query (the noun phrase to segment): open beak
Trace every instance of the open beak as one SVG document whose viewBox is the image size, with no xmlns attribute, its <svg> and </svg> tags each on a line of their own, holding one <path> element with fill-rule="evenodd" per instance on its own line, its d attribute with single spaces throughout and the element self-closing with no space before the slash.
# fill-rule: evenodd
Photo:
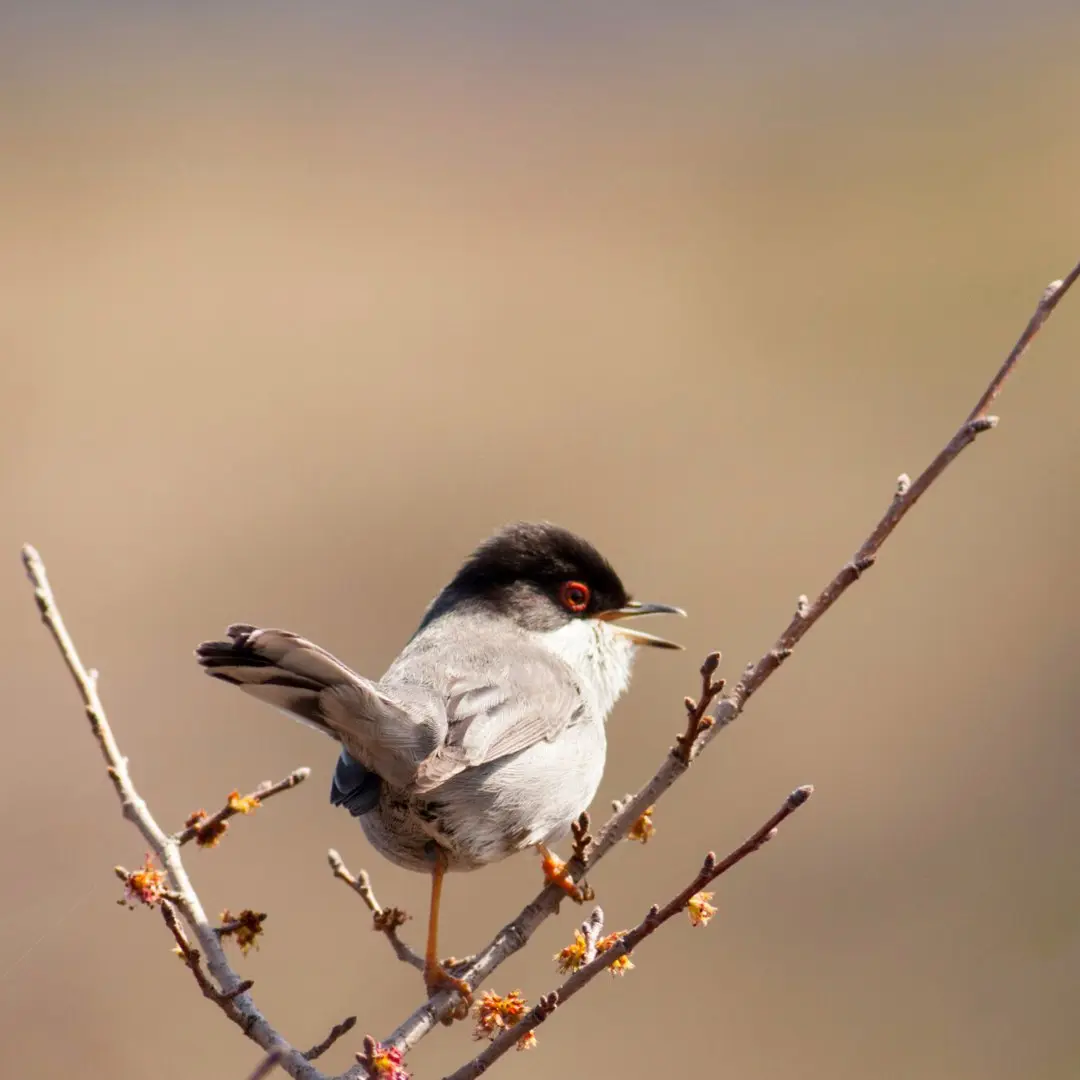
<svg viewBox="0 0 1080 1080">
<path fill-rule="evenodd" d="M 613 622 L 637 616 L 655 614 L 675 614 L 685 617 L 686 613 L 680 608 L 658 603 L 648 603 L 637 601 L 629 601 L 624 607 L 599 613 L 596 618 L 603 621 Z M 654 635 L 619 625 L 615 631 L 635 644 L 670 649 L 682 649 L 683 646 Z"/>
</svg>

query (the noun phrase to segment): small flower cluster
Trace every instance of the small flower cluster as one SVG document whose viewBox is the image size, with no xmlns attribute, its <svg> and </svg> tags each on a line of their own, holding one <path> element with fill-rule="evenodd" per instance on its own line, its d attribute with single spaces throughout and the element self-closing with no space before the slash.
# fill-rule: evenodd
<svg viewBox="0 0 1080 1080">
<path fill-rule="evenodd" d="M 216 847 L 228 829 L 228 821 L 217 817 L 209 818 L 204 808 L 193 812 L 185 821 L 185 829 L 195 829 L 194 838 L 199 847 Z M 234 790 L 227 796 L 227 807 L 232 814 L 249 814 L 255 811 L 262 803 L 256 794 L 241 796 L 238 790 Z"/>
<path fill-rule="evenodd" d="M 499 1033 L 514 1026 L 527 1012 L 527 1002 L 519 990 L 514 990 L 504 997 L 486 990 L 474 1007 L 477 1020 L 473 1033 L 474 1040 L 486 1038 L 493 1041 Z M 536 1035 L 530 1030 L 517 1041 L 517 1051 L 532 1050 L 537 1044 Z"/>
<path fill-rule="evenodd" d="M 646 808 L 630 829 L 626 836 L 630 839 L 645 845 L 652 837 L 656 830 L 652 817 L 655 807 L 651 806 Z"/>
<path fill-rule="evenodd" d="M 229 794 L 227 804 L 232 813 L 247 814 L 254 812 L 261 804 L 259 797 L 255 794 L 251 794 L 246 796 L 241 796 L 238 790 L 234 790 Z"/>
<path fill-rule="evenodd" d="M 410 1075 L 403 1065 L 403 1056 L 401 1050 L 394 1046 L 385 1047 L 369 1036 L 364 1039 L 364 1052 L 356 1055 L 359 1062 L 365 1066 L 369 1077 L 373 1080 L 410 1080 Z"/>
<path fill-rule="evenodd" d="M 166 876 L 164 872 L 154 867 L 151 854 L 147 853 L 143 866 L 137 870 L 127 873 L 120 867 L 115 868 L 118 875 L 123 877 L 125 884 L 125 897 L 117 903 L 133 907 L 137 901 L 152 907 L 162 900 L 166 891 Z"/>
<path fill-rule="evenodd" d="M 412 917 L 398 907 L 389 907 L 373 913 L 373 929 L 383 933 L 393 933 Z"/>
<path fill-rule="evenodd" d="M 246 908 L 239 913 L 234 915 L 227 908 L 220 915 L 221 926 L 216 929 L 219 937 L 232 937 L 245 956 L 253 946 L 258 948 L 257 938 L 263 933 L 263 924 L 267 917 L 267 913 L 259 913 Z"/>
<path fill-rule="evenodd" d="M 581 930 L 576 930 L 573 942 L 564 948 L 553 957 L 558 971 L 564 974 L 575 972 L 584 965 L 587 948 L 586 938 Z"/>
<path fill-rule="evenodd" d="M 687 901 L 687 909 L 690 921 L 693 926 L 707 926 L 709 922 L 717 912 L 717 908 L 710 903 L 715 893 L 710 892 L 698 892 Z"/>
<path fill-rule="evenodd" d="M 568 974 L 578 971 L 586 963 L 587 943 L 585 936 L 581 930 L 576 930 L 573 942 L 553 956 L 559 973 Z M 627 931 L 620 931 L 608 935 L 597 942 L 596 953 L 601 954 L 616 945 L 625 935 Z M 612 975 L 623 975 L 635 966 L 626 953 L 612 962 L 609 968 Z"/>
<path fill-rule="evenodd" d="M 195 833 L 194 839 L 198 846 L 211 848 L 217 845 L 228 829 L 228 822 L 218 819 L 211 822 L 207 821 L 208 816 L 205 810 L 199 809 L 191 814 L 185 821 L 185 828 L 194 829 Z"/>
<path fill-rule="evenodd" d="M 622 975 L 635 967 L 627 953 L 617 958 L 609 967 L 609 971 L 613 976 Z M 597 942 L 597 953 L 601 954 L 607 951 L 617 944 L 626 934 L 626 930 L 610 934 Z"/>
</svg>

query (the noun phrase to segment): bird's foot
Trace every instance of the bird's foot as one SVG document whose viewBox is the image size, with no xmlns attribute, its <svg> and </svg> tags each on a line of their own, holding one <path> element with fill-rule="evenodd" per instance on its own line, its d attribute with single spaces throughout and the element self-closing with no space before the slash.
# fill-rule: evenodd
<svg viewBox="0 0 1080 1080">
<path fill-rule="evenodd" d="M 433 997 L 441 991 L 452 991 L 460 994 L 461 1000 L 452 1014 L 454 1018 L 462 1019 L 466 1017 L 473 1000 L 472 987 L 467 981 L 451 974 L 443 963 L 437 961 L 432 965 L 426 966 L 423 975 L 429 998 Z"/>
<path fill-rule="evenodd" d="M 569 877 L 568 864 L 544 847 L 540 847 L 540 852 L 542 856 L 542 867 L 546 884 L 556 885 L 578 904 L 588 902 L 595 898 L 595 892 L 586 884 L 579 886 Z"/>
</svg>

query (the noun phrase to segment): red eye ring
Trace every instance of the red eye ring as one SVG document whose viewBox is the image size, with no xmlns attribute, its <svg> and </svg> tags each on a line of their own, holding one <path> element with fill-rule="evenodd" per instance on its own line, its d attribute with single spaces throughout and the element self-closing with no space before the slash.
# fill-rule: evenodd
<svg viewBox="0 0 1080 1080">
<path fill-rule="evenodd" d="M 585 611 L 588 606 L 591 596 L 591 592 L 588 586 L 580 581 L 565 581 L 560 587 L 559 594 L 560 603 L 570 612 L 579 613 Z"/>
</svg>

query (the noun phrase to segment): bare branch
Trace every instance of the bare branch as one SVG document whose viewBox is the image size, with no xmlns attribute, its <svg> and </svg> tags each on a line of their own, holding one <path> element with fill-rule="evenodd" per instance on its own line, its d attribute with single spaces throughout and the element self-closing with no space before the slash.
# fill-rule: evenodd
<svg viewBox="0 0 1080 1080">
<path fill-rule="evenodd" d="M 279 1064 L 296 1080 L 324 1080 L 323 1075 L 273 1028 L 252 1001 L 246 986 L 231 966 L 187 874 L 176 839 L 165 835 L 137 790 L 129 773 L 127 759 L 121 754 L 98 693 L 96 674 L 85 667 L 61 616 L 42 561 L 34 547 L 24 546 L 22 555 L 42 620 L 54 639 L 82 699 L 86 714 L 125 815 L 138 829 L 164 868 L 171 889 L 162 910 L 174 903 L 198 944 L 187 948 L 197 949 L 217 987 L 184 955 L 205 994 L 207 986 L 217 996 L 213 999 L 245 1034 L 269 1053 L 280 1052 Z M 177 936 L 177 947 L 185 950 Z"/>
<path fill-rule="evenodd" d="M 795 645 L 861 574 L 873 564 L 877 553 L 899 523 L 946 467 L 982 432 L 994 426 L 995 421 L 984 414 L 1004 382 L 1049 315 L 1080 276 L 1079 262 L 1062 281 L 1055 282 L 1045 291 L 1035 311 L 1013 349 L 955 435 L 919 477 L 908 486 L 899 483 L 888 510 L 853 557 L 810 605 L 800 596 L 795 616 L 770 650 L 755 663 L 748 665 L 740 682 L 723 697 L 712 717 L 713 723 L 699 733 L 689 755 L 690 762 L 741 713 L 750 698 L 790 654 Z M 657 772 L 638 793 L 621 804 L 596 837 L 589 849 L 587 863 L 571 859 L 568 875 L 576 881 L 599 862 L 625 836 L 644 811 L 651 806 L 686 772 L 688 765 L 675 746 Z M 557 910 L 564 891 L 549 884 L 481 951 L 461 976 L 476 988 L 508 958 L 525 946 L 538 927 Z M 428 1034 L 451 1011 L 456 997 L 445 991 L 418 1008 L 389 1035 L 385 1044 L 407 1050 Z M 351 1069 L 350 1080 L 360 1075 Z"/>
<path fill-rule="evenodd" d="M 1044 292 L 1030 320 L 1006 359 L 955 434 L 916 480 L 912 481 L 904 474 L 898 480 L 894 497 L 885 513 L 850 561 L 846 563 L 805 612 L 797 613 L 769 652 L 748 669 L 742 680 L 721 702 L 715 714 L 713 728 L 704 732 L 694 748 L 694 754 L 699 753 L 718 733 L 738 716 L 750 696 L 755 693 L 809 630 L 860 576 L 875 563 L 878 552 L 900 522 L 931 485 L 978 435 L 997 426 L 997 417 L 986 416 L 986 411 L 999 394 L 1005 381 L 1055 307 L 1080 276 L 1079 262 L 1063 280 L 1052 282 Z"/>
<path fill-rule="evenodd" d="M 180 847 L 196 838 L 202 845 L 208 842 L 211 846 L 224 831 L 225 822 L 237 815 L 249 813 L 267 799 L 297 786 L 310 776 L 310 768 L 302 767 L 295 770 L 282 780 L 275 783 L 267 781 L 245 796 L 234 793 L 230 796 L 223 807 L 210 817 L 202 816 L 202 812 L 194 813 L 184 828 L 172 837 Z"/>
<path fill-rule="evenodd" d="M 377 901 L 367 873 L 364 869 L 354 876 L 348 869 L 339 853 L 331 848 L 328 852 L 328 861 L 334 876 L 341 880 L 359 895 L 373 915 L 373 929 L 381 933 L 386 937 L 398 959 L 422 972 L 424 968 L 424 960 L 399 937 L 398 930 L 409 917 L 402 909 L 394 907 L 384 909 Z"/>
<path fill-rule="evenodd" d="M 571 824 L 571 831 L 573 840 L 572 853 L 572 858 L 577 860 L 583 864 L 587 859 L 589 850 L 593 842 L 593 838 L 590 832 L 590 816 L 587 811 L 583 811 L 577 820 Z"/>
<path fill-rule="evenodd" d="M 726 685 L 723 678 L 716 680 L 712 678 L 719 666 L 722 654 L 717 650 L 706 657 L 701 667 L 702 688 L 697 700 L 687 696 L 684 702 L 688 716 L 686 730 L 677 737 L 677 742 L 673 752 L 683 763 L 690 764 L 694 743 L 701 732 L 712 724 L 712 719 L 707 714 L 708 709 Z"/>
<path fill-rule="evenodd" d="M 226 994 L 217 989 L 206 976 L 202 969 L 200 952 L 189 943 L 170 902 L 166 900 L 162 902 L 161 907 L 163 918 L 177 943 L 177 951 L 191 971 L 201 992 L 209 999 L 222 1007 L 234 1022 L 240 1022 L 227 1005 L 236 997 L 252 988 L 254 984 L 252 980 L 244 980 Z"/>
<path fill-rule="evenodd" d="M 150 863 L 132 873 L 120 870 L 132 899 L 159 906 L 181 954 L 203 993 L 268 1054 L 253 1076 L 260 1080 L 277 1064 L 297 1080 L 328 1080 L 309 1062 L 352 1028 L 354 1017 L 341 1023 L 305 1055 L 286 1042 L 259 1011 L 250 996 L 251 980 L 241 980 L 230 964 L 219 938 L 232 926 L 212 927 L 182 863 L 180 847 L 192 839 L 219 837 L 230 817 L 251 810 L 261 799 L 296 785 L 308 775 L 301 769 L 277 785 L 233 798 L 211 818 L 195 814 L 175 836 L 165 835 L 135 787 L 108 722 L 97 690 L 97 673 L 85 668 L 59 613 L 40 556 L 27 545 L 23 559 L 40 612 L 74 680 L 125 817 L 136 826 L 164 870 Z M 720 656 L 712 653 L 702 666 L 702 694 L 687 701 L 687 726 L 655 775 L 638 793 L 621 804 L 597 836 L 591 836 L 585 818 L 575 831 L 574 856 L 567 865 L 569 881 L 576 882 L 622 840 L 722 730 L 741 714 L 747 703 L 823 615 L 874 562 L 882 546 L 908 512 L 958 455 L 997 420 L 987 413 L 1013 369 L 1051 313 L 1080 276 L 1079 262 L 1066 277 L 1049 285 L 1015 346 L 954 436 L 913 482 L 905 473 L 898 478 L 888 508 L 861 546 L 812 602 L 800 595 L 794 616 L 767 653 L 745 668 L 740 682 L 721 696 L 713 714 L 708 711 L 723 690 L 723 682 L 713 680 Z M 663 908 L 654 907 L 640 924 L 623 935 L 599 941 L 603 915 L 598 909 L 581 930 L 586 940 L 584 965 L 454 1077 L 475 1077 L 602 970 L 624 958 L 633 947 L 684 908 L 696 892 L 768 841 L 778 824 L 807 799 L 810 789 L 797 789 L 778 813 L 720 863 L 710 854 L 695 879 Z M 557 911 L 565 891 L 558 883 L 547 886 L 478 954 L 462 965 L 461 975 L 475 988 L 527 942 L 541 923 Z M 402 1056 L 454 1009 L 455 994 L 439 993 L 407 1018 L 383 1044 L 365 1036 L 363 1053 L 344 1077 L 354 1080 L 370 1068 L 400 1068 Z M 372 913 L 374 926 L 387 937 L 400 960 L 422 969 L 422 960 L 396 936 L 405 913 L 379 907 L 365 873 L 354 879 L 335 852 L 329 853 L 333 871 L 362 897 Z"/>
<path fill-rule="evenodd" d="M 598 943 L 604 927 L 604 911 L 598 906 L 593 911 L 588 919 L 581 924 L 580 931 L 584 940 L 584 949 L 583 956 L 586 963 L 591 961 L 596 956 Z"/>
<path fill-rule="evenodd" d="M 351 1016 L 334 1026 L 324 1039 L 302 1055 L 308 1060 L 314 1060 L 323 1054 L 336 1042 L 353 1028 L 357 1021 L 357 1016 Z"/>
<path fill-rule="evenodd" d="M 731 869 L 749 855 L 758 850 L 774 836 L 780 824 L 806 802 L 814 790 L 808 784 L 793 791 L 778 810 L 746 840 L 719 862 L 710 851 L 695 877 L 663 907 L 653 906 L 637 926 L 623 934 L 615 944 L 598 954 L 593 947 L 593 954 L 555 990 L 541 998 L 537 1005 L 515 1025 L 499 1033 L 482 1052 L 448 1076 L 444 1080 L 474 1080 L 550 1016 L 556 1007 L 564 1004 L 600 973 L 629 953 L 664 924 L 686 909 L 689 901 L 707 885 Z"/>
</svg>

